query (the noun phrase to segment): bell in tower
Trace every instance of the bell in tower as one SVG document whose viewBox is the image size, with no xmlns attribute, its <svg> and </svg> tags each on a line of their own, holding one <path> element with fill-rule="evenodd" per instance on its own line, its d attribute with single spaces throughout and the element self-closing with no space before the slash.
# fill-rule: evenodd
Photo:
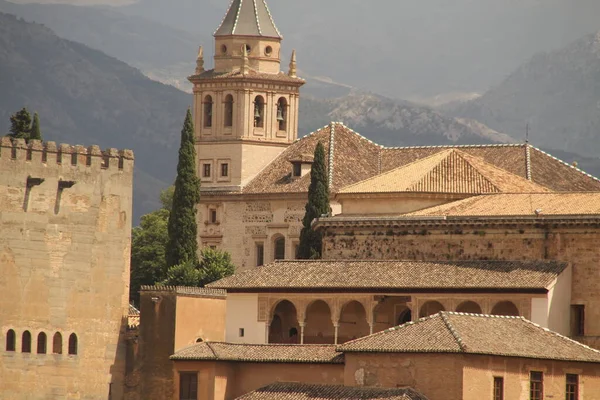
<svg viewBox="0 0 600 400">
<path fill-rule="evenodd" d="M 280 56 L 282 36 L 276 26 L 265 0 L 233 0 L 221 23 L 214 34 L 215 48 L 213 69 L 205 70 L 202 49 L 198 54 L 195 74 L 188 78 L 194 86 L 194 115 L 195 131 L 200 170 L 206 172 L 205 176 L 201 175 L 202 187 L 212 190 L 241 190 L 250 179 L 297 138 L 299 89 L 305 82 L 296 76 L 296 55 L 294 51 L 288 74 L 280 71 L 281 60 Z M 208 171 L 228 171 L 227 176 L 211 176 Z M 218 167 L 227 163 L 227 168 Z"/>
</svg>

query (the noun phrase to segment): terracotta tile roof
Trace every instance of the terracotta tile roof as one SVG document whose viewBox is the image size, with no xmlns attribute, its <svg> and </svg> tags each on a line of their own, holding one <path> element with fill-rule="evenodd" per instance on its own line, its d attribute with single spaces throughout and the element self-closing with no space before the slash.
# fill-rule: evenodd
<svg viewBox="0 0 600 400">
<path fill-rule="evenodd" d="M 304 84 L 305 82 L 302 78 L 292 77 L 282 72 L 275 74 L 265 73 L 250 69 L 249 70 L 247 75 L 242 74 L 239 69 L 227 72 L 217 72 L 213 69 L 207 70 L 200 74 L 190 76 L 188 79 L 192 80 L 213 79 L 259 79 L 280 81 L 285 83 Z"/>
<path fill-rule="evenodd" d="M 537 216 L 541 217 L 548 216 L 559 216 L 600 215 L 600 192 L 593 193 L 530 193 L 481 195 L 421 210 L 404 215 L 407 216 L 455 216 L 459 217 L 466 216 L 496 216 Z"/>
<path fill-rule="evenodd" d="M 224 290 L 202 287 L 173 286 L 159 285 L 142 285 L 140 291 L 142 292 L 146 291 L 155 292 L 167 292 L 176 294 L 189 295 L 199 296 L 218 297 L 226 297 L 226 293 Z"/>
<path fill-rule="evenodd" d="M 490 164 L 516 175 L 526 178 L 530 178 L 534 182 L 555 191 L 600 191 L 600 181 L 594 177 L 528 144 L 499 144 L 495 145 L 469 145 L 447 146 L 425 146 L 390 148 L 382 148 L 381 155 L 381 167 L 382 173 L 449 149 L 457 149 L 464 153 L 477 157 Z"/>
<path fill-rule="evenodd" d="M 128 323 L 128 328 L 130 329 L 134 329 L 138 327 L 140 322 L 140 313 L 138 309 L 133 305 L 129 303 L 128 317 L 127 315 Z"/>
<path fill-rule="evenodd" d="M 469 154 L 455 148 L 451 148 L 439 152 L 355 184 L 343 188 L 339 193 L 431 192 L 446 193 L 471 194 L 509 192 L 545 192 L 549 190 L 524 178 L 496 167 L 480 158 Z"/>
<path fill-rule="evenodd" d="M 276 344 L 247 344 L 216 342 L 203 342 L 192 345 L 177 352 L 169 358 L 173 360 L 213 360 L 247 362 L 267 362 L 290 363 L 323 363 L 342 364 L 344 361 L 343 355 L 336 351 L 334 345 L 298 345 Z"/>
<path fill-rule="evenodd" d="M 360 387 L 295 383 L 277 382 L 251 392 L 240 397 L 237 399 L 250 400 L 333 400 L 354 399 L 371 400 L 369 399 L 404 400 L 428 400 L 425 396 L 411 388 L 390 388 Z"/>
<path fill-rule="evenodd" d="M 409 261 L 387 260 L 280 260 L 267 265 L 240 272 L 210 284 L 210 287 L 249 292 L 253 291 L 283 289 L 288 290 L 320 290 L 349 289 L 366 291 L 379 289 L 413 291 L 428 289 L 501 289 L 524 290 L 528 289 L 545 290 L 566 267 L 566 263 L 551 261 L 493 261 L 489 260 L 467 261 Z"/>
<path fill-rule="evenodd" d="M 362 137 L 340 124 L 331 124 L 293 143 L 243 189 L 243 193 L 306 193 L 310 182 L 310 173 L 293 180 L 291 176 L 292 168 L 290 160 L 298 159 L 307 154 L 313 154 L 317 143 L 321 142 L 325 148 L 325 155 L 328 162 L 328 173 L 330 177 L 330 190 L 335 192 L 340 188 L 349 184 L 365 179 L 378 173 L 378 157 L 380 146 Z"/>
<path fill-rule="evenodd" d="M 342 344 L 336 348 L 343 352 L 413 353 L 456 353 L 497 355 L 502 356 L 600 363 L 600 351 L 591 348 L 531 322 L 522 317 L 514 317 L 448 312 L 441 312 L 434 315 Z"/>
<path fill-rule="evenodd" d="M 310 177 L 306 175 L 298 179 L 292 179 L 291 175 L 292 169 L 290 160 L 300 159 L 304 155 L 313 153 L 317 142 L 321 141 L 325 147 L 331 184 L 330 191 L 336 193 L 343 188 L 397 168 L 449 150 L 456 150 L 462 160 L 500 187 L 500 191 L 526 191 L 526 184 L 516 180 L 513 175 L 526 179 L 529 175 L 534 184 L 529 191 L 540 191 L 540 185 L 554 191 L 600 191 L 600 181 L 593 177 L 529 145 L 521 144 L 510 145 L 434 146 L 395 148 L 386 148 L 373 142 L 340 123 L 332 123 L 294 142 L 256 176 L 237 194 L 296 193 L 307 193 Z M 207 71 L 200 77 L 218 77 L 226 75 L 216 75 L 211 71 Z M 243 77 L 236 70 L 231 76 Z M 281 74 L 281 79 L 288 79 L 287 75 Z M 446 187 L 452 183 L 446 182 Z M 463 178 L 467 171 L 463 171 Z"/>
</svg>

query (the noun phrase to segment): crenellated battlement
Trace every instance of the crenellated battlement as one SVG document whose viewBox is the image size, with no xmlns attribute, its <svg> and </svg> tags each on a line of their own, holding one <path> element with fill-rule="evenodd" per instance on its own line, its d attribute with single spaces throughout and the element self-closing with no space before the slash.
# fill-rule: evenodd
<svg viewBox="0 0 600 400">
<path fill-rule="evenodd" d="M 113 148 L 101 150 L 99 146 L 94 145 L 87 147 L 79 145 L 59 144 L 52 141 L 44 142 L 37 140 L 31 140 L 27 142 L 23 139 L 13 139 L 9 137 L 2 137 L 0 140 L 0 164 L 4 164 L 7 161 L 21 161 L 36 162 L 49 164 L 94 167 L 105 169 L 115 169 L 120 170 L 132 168 L 134 157 L 133 151 L 126 149 L 120 150 Z"/>
</svg>

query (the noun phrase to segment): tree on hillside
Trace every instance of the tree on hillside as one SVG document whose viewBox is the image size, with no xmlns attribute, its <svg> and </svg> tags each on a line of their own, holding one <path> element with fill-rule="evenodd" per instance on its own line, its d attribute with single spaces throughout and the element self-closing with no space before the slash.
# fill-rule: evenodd
<svg viewBox="0 0 600 400">
<path fill-rule="evenodd" d="M 200 250 L 200 260 L 198 264 L 193 264 L 189 261 L 169 268 L 166 278 L 162 283 L 166 285 L 181 286 L 188 286 L 201 287 L 207 284 L 231 275 L 234 273 L 235 268 L 231 260 L 231 255 L 227 252 L 207 247 Z"/>
<path fill-rule="evenodd" d="M 43 140 L 42 137 L 40 125 L 39 116 L 37 112 L 34 113 L 33 121 L 31 125 L 30 131 L 28 139 L 31 140 Z"/>
<path fill-rule="evenodd" d="M 29 139 L 31 127 L 32 119 L 30 114 L 27 109 L 28 108 L 23 107 L 23 108 L 10 116 L 10 124 L 11 124 L 9 136 L 14 139 Z"/>
<path fill-rule="evenodd" d="M 328 214 L 330 210 L 328 181 L 325 164 L 325 155 L 324 146 L 319 142 L 315 148 L 314 159 L 311 169 L 311 181 L 308 192 L 308 201 L 305 207 L 305 215 L 303 219 L 303 227 L 301 231 L 297 258 L 304 259 L 320 258 L 322 249 L 322 234 L 313 230 L 311 226 L 312 221 L 324 214 Z"/>
<path fill-rule="evenodd" d="M 153 285 L 157 282 L 161 282 L 166 278 L 168 270 L 165 259 L 165 250 L 168 240 L 168 232 L 167 228 L 170 211 L 172 203 L 173 185 L 161 192 L 160 198 L 162 205 L 160 209 L 145 215 L 141 217 L 140 225 L 132 229 L 131 260 L 130 287 L 130 298 L 135 304 L 139 304 L 139 291 L 142 285 Z"/>
<path fill-rule="evenodd" d="M 166 262 L 168 267 L 189 263 L 193 265 L 198 265 L 197 244 L 196 206 L 200 199 L 200 184 L 196 174 L 196 154 L 194 146 L 194 131 L 191 112 L 188 108 L 181 135 L 181 140 L 173 200 L 173 204 L 168 223 L 168 242 L 166 250 Z"/>
</svg>

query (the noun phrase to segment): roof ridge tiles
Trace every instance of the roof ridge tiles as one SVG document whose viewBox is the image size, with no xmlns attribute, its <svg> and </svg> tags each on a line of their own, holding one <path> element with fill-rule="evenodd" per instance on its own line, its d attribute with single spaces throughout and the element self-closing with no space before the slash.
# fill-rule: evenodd
<svg viewBox="0 0 600 400">
<path fill-rule="evenodd" d="M 546 332 L 553 334 L 553 335 L 577 345 L 582 347 L 588 350 L 592 350 L 594 352 L 600 354 L 600 350 L 591 347 L 585 344 L 570 338 L 559 333 L 551 330 L 523 317 L 520 317 L 523 321 L 540 329 L 541 329 Z"/>
<path fill-rule="evenodd" d="M 383 149 L 388 150 L 413 149 L 431 149 L 450 148 L 448 149 L 457 148 L 478 148 L 501 147 L 517 147 L 524 146 L 524 144 L 514 143 L 498 143 L 496 144 L 484 144 L 462 145 L 434 145 L 412 146 L 382 146 Z"/>
<path fill-rule="evenodd" d="M 462 352 L 466 352 L 467 351 L 467 347 L 465 343 L 463 341 L 460 335 L 460 334 L 454 327 L 451 323 L 447 316 L 447 315 L 444 311 L 440 311 L 438 314 L 451 334 L 452 334 Z"/>
</svg>

